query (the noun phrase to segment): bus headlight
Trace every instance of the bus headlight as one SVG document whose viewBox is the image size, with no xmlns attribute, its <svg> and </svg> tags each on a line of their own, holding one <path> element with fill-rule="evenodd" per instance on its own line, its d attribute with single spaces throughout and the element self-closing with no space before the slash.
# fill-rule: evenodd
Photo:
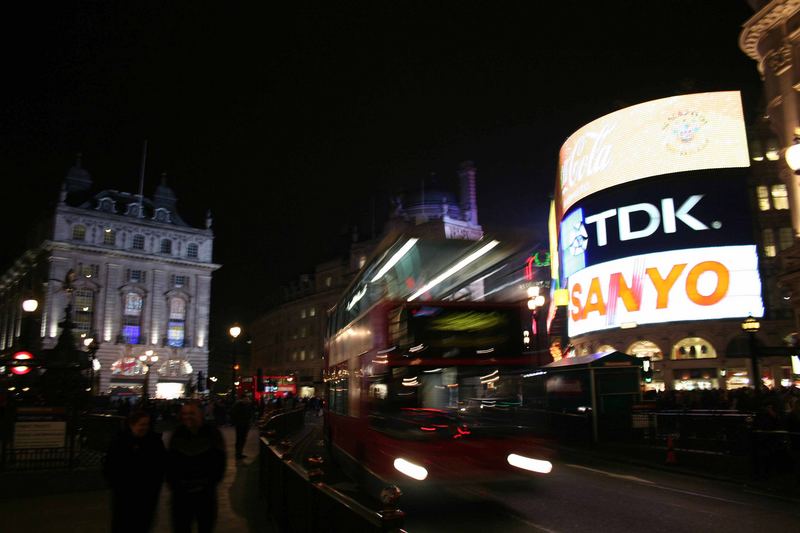
<svg viewBox="0 0 800 533">
<path fill-rule="evenodd" d="M 510 465 L 526 470 L 538 473 L 547 474 L 552 471 L 552 465 L 549 461 L 530 458 L 512 453 L 507 456 L 507 460 Z"/>
<path fill-rule="evenodd" d="M 394 462 L 394 467 L 402 473 L 412 478 L 420 481 L 426 479 L 429 471 L 423 467 L 401 458 L 397 458 Z"/>
</svg>

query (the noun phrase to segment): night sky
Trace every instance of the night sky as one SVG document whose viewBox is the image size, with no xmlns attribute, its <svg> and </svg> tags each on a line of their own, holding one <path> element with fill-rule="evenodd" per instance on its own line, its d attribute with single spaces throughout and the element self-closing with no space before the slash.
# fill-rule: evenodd
<svg viewBox="0 0 800 533">
<path fill-rule="evenodd" d="M 753 116 L 762 94 L 755 64 L 738 49 L 740 27 L 753 13 L 744 0 L 669 0 L 612 2 L 398 2 L 326 3 L 324 8 L 272 8 L 255 11 L 231 4 L 110 2 L 47 3 L 22 12 L 5 11 L 3 81 L 0 91 L 0 169 L 4 187 L 2 267 L 7 266 L 22 250 L 31 220 L 54 206 L 62 179 L 78 151 L 96 186 L 137 192 L 142 140 L 150 141 L 145 190 L 150 195 L 164 171 L 177 194 L 182 217 L 201 226 L 207 208 L 214 212 L 215 261 L 223 264 L 213 281 L 212 329 L 218 332 L 233 320 L 247 320 L 267 308 L 271 292 L 339 251 L 356 224 L 364 237 L 370 235 L 373 204 L 380 230 L 391 194 L 421 186 L 457 190 L 455 169 L 466 158 L 477 164 L 479 217 L 486 230 L 514 227 L 542 233 L 561 142 L 581 125 L 622 106 L 682 92 L 742 89 L 747 113 Z"/>
</svg>

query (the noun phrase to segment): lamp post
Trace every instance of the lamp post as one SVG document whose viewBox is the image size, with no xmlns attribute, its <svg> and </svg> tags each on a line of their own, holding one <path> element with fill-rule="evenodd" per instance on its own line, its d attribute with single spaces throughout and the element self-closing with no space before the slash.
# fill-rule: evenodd
<svg viewBox="0 0 800 533">
<path fill-rule="evenodd" d="M 96 358 L 96 353 L 99 348 L 99 344 L 96 339 L 96 333 L 93 333 L 83 339 L 83 343 L 89 356 L 90 362 L 90 391 L 92 394 L 96 394 L 95 385 L 95 373 L 99 368 L 99 364 Z"/>
<path fill-rule="evenodd" d="M 760 324 L 758 320 L 751 315 L 750 315 L 741 323 L 741 328 L 747 333 L 748 337 L 749 354 L 751 359 L 753 386 L 756 393 L 760 392 L 761 386 L 761 379 L 758 360 L 758 356 L 756 342 L 756 335 L 760 328 Z"/>
<path fill-rule="evenodd" d="M 540 348 L 540 341 L 538 317 L 538 309 L 544 305 L 545 301 L 544 296 L 540 294 L 540 288 L 538 285 L 534 285 L 527 288 L 527 294 L 528 298 L 527 305 L 528 309 L 532 312 L 532 323 L 535 330 L 532 332 L 534 337 L 534 350 L 538 351 Z"/>
<path fill-rule="evenodd" d="M 146 403 L 148 399 L 151 366 L 158 361 L 158 357 L 153 350 L 147 350 L 144 354 L 139 356 L 139 360 L 146 366 L 147 370 L 145 377 L 145 382 L 142 395 L 142 406 Z"/>
<path fill-rule="evenodd" d="M 237 359 L 236 344 L 237 339 L 242 332 L 242 328 L 238 325 L 234 325 L 229 329 L 229 333 L 232 339 L 232 375 L 231 396 L 235 399 L 236 395 L 237 377 L 239 366 Z"/>
</svg>

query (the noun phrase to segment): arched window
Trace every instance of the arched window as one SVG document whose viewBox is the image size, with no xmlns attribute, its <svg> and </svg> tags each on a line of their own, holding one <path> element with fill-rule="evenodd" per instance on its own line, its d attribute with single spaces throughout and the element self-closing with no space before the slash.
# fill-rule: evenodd
<svg viewBox="0 0 800 533">
<path fill-rule="evenodd" d="M 172 252 L 172 241 L 168 239 L 162 239 L 160 245 L 160 252 L 163 254 L 171 254 Z"/>
<path fill-rule="evenodd" d="M 143 304 L 143 299 L 141 295 L 132 292 L 126 294 L 124 298 L 124 307 L 123 316 L 122 335 L 125 343 L 130 344 L 140 344 L 141 338 L 141 319 Z"/>
<path fill-rule="evenodd" d="M 601 345 L 597 350 L 597 353 L 612 352 L 616 351 L 616 349 L 612 346 L 607 344 L 603 344 L 605 345 Z"/>
<path fill-rule="evenodd" d="M 714 358 L 718 357 L 714 348 L 708 341 L 699 337 L 689 337 L 681 340 L 674 345 L 671 355 L 671 359 L 676 360 L 684 360 Z"/>
<path fill-rule="evenodd" d="M 654 342 L 647 340 L 641 340 L 635 342 L 628 348 L 627 353 L 640 358 L 649 357 L 653 360 L 663 360 L 663 353 L 659 347 Z"/>
<path fill-rule="evenodd" d="M 190 243 L 187 248 L 187 257 L 190 258 L 194 259 L 198 258 L 198 245 L 194 243 Z"/>
<path fill-rule="evenodd" d="M 170 212 L 163 208 L 159 208 L 155 210 L 154 219 L 159 222 L 171 222 Z"/>
<path fill-rule="evenodd" d="M 168 334 L 168 345 L 172 347 L 183 347 L 185 339 L 186 302 L 181 298 L 172 298 L 170 301 L 169 311 Z"/>
<path fill-rule="evenodd" d="M 72 239 L 75 240 L 84 241 L 86 236 L 86 226 L 81 224 L 75 224 L 72 229 Z"/>
<path fill-rule="evenodd" d="M 79 332 L 89 334 L 92 330 L 94 307 L 94 290 L 85 288 L 75 290 L 74 295 L 74 308 L 73 317 L 75 325 L 75 329 Z"/>
<path fill-rule="evenodd" d="M 139 250 L 143 250 L 144 248 L 145 243 L 145 239 L 143 235 L 137 234 L 133 236 L 132 247 L 134 249 Z"/>
</svg>

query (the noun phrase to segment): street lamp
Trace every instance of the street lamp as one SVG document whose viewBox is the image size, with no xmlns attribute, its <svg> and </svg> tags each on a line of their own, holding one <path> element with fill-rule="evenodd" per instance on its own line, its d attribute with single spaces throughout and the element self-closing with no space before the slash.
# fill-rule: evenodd
<svg viewBox="0 0 800 533">
<path fill-rule="evenodd" d="M 756 342 L 756 335 L 760 328 L 760 322 L 750 314 L 742 323 L 740 328 L 748 334 L 749 355 L 751 359 L 753 378 L 753 384 L 754 390 L 758 393 L 761 388 L 761 379 L 759 370 L 758 357 Z"/>
<path fill-rule="evenodd" d="M 229 333 L 232 339 L 232 379 L 231 394 L 234 399 L 236 396 L 236 387 L 238 383 L 237 376 L 239 365 L 237 361 L 236 344 L 237 339 L 242 332 L 242 328 L 238 325 L 234 325 L 229 329 Z"/>
<path fill-rule="evenodd" d="M 145 382 L 142 395 L 142 405 L 144 405 L 148 399 L 148 395 L 150 378 L 150 372 L 151 366 L 158 361 L 158 357 L 153 350 L 147 350 L 144 354 L 139 356 L 139 360 L 145 365 L 147 369 L 145 377 Z"/>
<path fill-rule="evenodd" d="M 534 341 L 534 349 L 538 351 L 540 347 L 539 337 L 538 310 L 540 308 L 545 304 L 545 297 L 540 294 L 540 288 L 538 285 L 534 285 L 527 288 L 527 294 L 528 298 L 527 305 L 528 309 L 532 312 L 532 322 Z"/>
<path fill-rule="evenodd" d="M 96 353 L 99 348 L 99 344 L 96 339 L 96 333 L 93 333 L 83 339 L 83 343 L 90 358 L 90 391 L 95 394 L 95 372 L 99 370 L 100 367 L 99 362 L 96 358 Z"/>
<path fill-rule="evenodd" d="M 785 150 L 784 156 L 788 166 L 794 171 L 800 170 L 800 128 L 795 128 L 793 144 Z"/>
</svg>

